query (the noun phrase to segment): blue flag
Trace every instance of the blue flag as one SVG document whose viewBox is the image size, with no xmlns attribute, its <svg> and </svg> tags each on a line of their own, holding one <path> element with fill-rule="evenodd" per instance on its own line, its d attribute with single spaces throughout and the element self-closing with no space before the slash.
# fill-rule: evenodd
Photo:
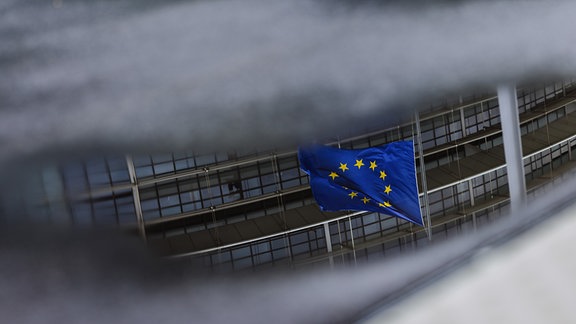
<svg viewBox="0 0 576 324">
<path fill-rule="evenodd" d="M 313 194 L 321 209 L 325 211 L 349 210 L 373 211 L 398 217 L 419 225 L 423 225 L 418 195 L 414 159 L 413 141 L 408 141 L 390 143 L 384 146 L 353 150 L 340 149 L 318 145 L 303 148 L 299 148 L 298 154 L 301 168 L 310 176 L 310 183 Z"/>
</svg>

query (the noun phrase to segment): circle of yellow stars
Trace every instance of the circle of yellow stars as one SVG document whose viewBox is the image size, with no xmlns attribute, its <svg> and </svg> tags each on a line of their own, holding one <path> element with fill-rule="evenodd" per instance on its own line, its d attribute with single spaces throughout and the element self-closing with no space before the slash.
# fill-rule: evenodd
<svg viewBox="0 0 576 324">
<path fill-rule="evenodd" d="M 363 159 L 355 160 L 353 167 L 357 167 L 359 171 L 365 165 Z M 348 163 L 344 163 L 340 162 L 338 169 L 343 173 L 349 170 Z M 376 161 L 368 161 L 370 165 L 369 164 L 368 168 L 375 172 L 378 166 Z M 381 202 L 378 202 L 378 206 L 387 208 L 392 206 L 389 201 L 385 201 Z M 352 199 L 359 198 L 359 192 L 352 191 L 347 195 Z M 337 177 L 341 176 L 337 173 L 332 170 L 328 176 L 334 181 Z M 389 196 L 392 191 L 391 185 L 386 185 L 383 192 Z M 379 170 L 379 178 L 385 181 L 387 175 L 384 170 Z M 365 196 L 360 199 L 364 204 L 368 204 L 371 200 L 371 199 Z"/>
</svg>

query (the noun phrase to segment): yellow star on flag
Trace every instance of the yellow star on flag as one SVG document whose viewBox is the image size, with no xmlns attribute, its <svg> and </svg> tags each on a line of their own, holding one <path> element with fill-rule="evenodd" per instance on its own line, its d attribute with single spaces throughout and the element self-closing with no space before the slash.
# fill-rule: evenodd
<svg viewBox="0 0 576 324">
<path fill-rule="evenodd" d="M 333 181 L 337 176 L 338 178 L 338 174 L 334 172 L 331 172 L 328 176 L 332 178 Z"/>
<path fill-rule="evenodd" d="M 384 171 L 380 171 L 380 176 L 378 177 L 384 180 L 387 175 Z"/>
<path fill-rule="evenodd" d="M 358 196 L 358 193 L 356 192 L 352 192 L 348 194 L 348 197 L 349 195 L 352 200 L 353 198 Z"/>
<path fill-rule="evenodd" d="M 390 203 L 386 201 L 387 202 L 381 203 L 379 203 L 379 207 L 391 207 L 391 204 Z"/>
<path fill-rule="evenodd" d="M 370 199 L 366 197 L 365 196 L 362 200 L 364 204 L 367 204 L 370 200 Z"/>
<path fill-rule="evenodd" d="M 385 185 L 385 190 L 383 191 L 387 194 L 390 194 L 391 190 L 392 192 L 391 185 L 387 185 L 386 187 Z"/>
<path fill-rule="evenodd" d="M 349 169 L 350 168 L 348 168 L 346 163 L 340 163 L 340 165 L 339 169 L 343 170 L 341 171 L 344 172 Z"/>
<path fill-rule="evenodd" d="M 363 165 L 364 167 L 363 159 L 359 159 L 361 160 L 356 160 L 356 164 L 355 162 L 354 166 L 358 167 L 359 170 Z"/>
<path fill-rule="evenodd" d="M 370 161 L 370 167 L 369 167 L 373 172 L 377 166 L 376 161 Z"/>
</svg>

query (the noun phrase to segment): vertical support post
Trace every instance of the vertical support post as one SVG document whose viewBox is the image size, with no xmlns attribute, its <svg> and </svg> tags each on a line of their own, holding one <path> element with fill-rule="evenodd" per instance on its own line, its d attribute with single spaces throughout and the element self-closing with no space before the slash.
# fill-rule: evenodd
<svg viewBox="0 0 576 324">
<path fill-rule="evenodd" d="M 332 252 L 332 247 L 330 231 L 329 225 L 328 223 L 324 223 L 324 231 L 326 243 L 327 248 L 327 252 L 330 253 Z"/>
<path fill-rule="evenodd" d="M 329 223 L 324 223 L 323 225 L 326 244 L 329 261 L 330 266 L 333 267 L 334 263 L 332 252 L 333 251 L 332 246 L 330 230 Z"/>
<path fill-rule="evenodd" d="M 466 137 L 468 135 L 467 132 L 465 119 L 464 108 L 461 108 L 459 109 L 460 113 L 461 124 L 462 132 L 462 137 Z"/>
<path fill-rule="evenodd" d="M 469 180 L 468 181 L 469 190 L 470 198 L 470 203 L 473 208 L 475 205 L 475 200 L 473 187 L 473 183 L 471 179 Z"/>
<path fill-rule="evenodd" d="M 426 224 L 428 239 L 430 241 L 432 240 L 430 212 L 427 185 L 425 166 L 423 152 L 421 133 L 419 114 L 417 110 L 415 113 L 416 135 L 418 147 L 420 167 L 421 179 L 422 185 L 422 189 L 424 197 L 425 210 L 427 223 Z"/>
<path fill-rule="evenodd" d="M 357 265 L 355 245 L 353 231 L 353 226 L 351 221 L 351 217 L 348 217 L 350 231 L 352 247 L 354 262 L 355 265 Z"/>
<path fill-rule="evenodd" d="M 470 201 L 471 207 L 474 207 L 475 205 L 475 201 L 473 184 L 472 180 L 468 180 L 469 191 L 470 197 Z M 475 231 L 476 229 L 476 213 L 474 210 L 472 213 L 472 217 L 473 227 Z"/>
<path fill-rule="evenodd" d="M 341 253 L 344 248 L 344 245 L 342 241 L 342 235 L 340 223 L 338 219 L 336 220 L 337 224 L 338 232 L 338 236 L 340 248 L 340 251 Z M 344 253 L 339 254 L 341 255 L 342 262 L 343 264 L 345 260 L 344 257 Z M 345 223 L 346 222 L 342 223 L 345 224 Z"/>
<path fill-rule="evenodd" d="M 139 233 L 142 238 L 146 241 L 146 234 L 145 227 L 141 205 L 141 202 L 139 194 L 137 178 L 133 161 L 131 155 L 126 155 L 125 159 L 126 161 L 130 178 L 132 194 L 133 196 L 134 205 L 138 227 Z"/>
<path fill-rule="evenodd" d="M 482 101 L 480 102 L 481 116 L 482 125 L 481 129 L 479 126 L 478 131 L 484 130 L 485 126 L 484 109 L 484 101 Z"/>
<path fill-rule="evenodd" d="M 498 86 L 497 90 L 500 113 L 507 172 L 510 195 L 511 210 L 513 214 L 520 209 L 525 206 L 527 200 L 522 148 L 520 127 L 518 113 L 518 105 L 515 85 L 504 84 Z"/>
</svg>

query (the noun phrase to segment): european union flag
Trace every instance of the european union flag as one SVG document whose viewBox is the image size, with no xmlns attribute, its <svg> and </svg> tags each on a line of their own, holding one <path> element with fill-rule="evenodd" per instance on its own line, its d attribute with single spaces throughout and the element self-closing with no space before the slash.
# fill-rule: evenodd
<svg viewBox="0 0 576 324">
<path fill-rule="evenodd" d="M 423 222 L 419 203 L 415 169 L 413 141 L 400 141 L 383 146 L 352 150 L 339 149 L 325 146 L 317 145 L 299 149 L 298 155 L 301 167 L 310 177 L 310 184 L 315 198 L 321 209 L 326 211 L 347 210 L 373 211 L 395 216 L 422 226 Z"/>
</svg>

